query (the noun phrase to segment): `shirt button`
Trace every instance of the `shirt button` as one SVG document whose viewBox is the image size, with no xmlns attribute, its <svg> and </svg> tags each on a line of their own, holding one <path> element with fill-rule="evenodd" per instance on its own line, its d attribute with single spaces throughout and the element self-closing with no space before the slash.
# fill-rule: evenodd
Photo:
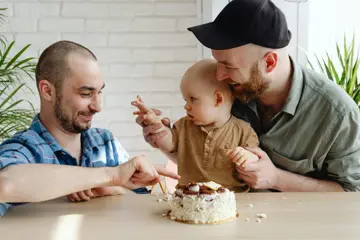
<svg viewBox="0 0 360 240">
<path fill-rule="evenodd" d="M 211 142 L 210 141 L 208 138 L 206 141 L 207 144 Z"/>
</svg>

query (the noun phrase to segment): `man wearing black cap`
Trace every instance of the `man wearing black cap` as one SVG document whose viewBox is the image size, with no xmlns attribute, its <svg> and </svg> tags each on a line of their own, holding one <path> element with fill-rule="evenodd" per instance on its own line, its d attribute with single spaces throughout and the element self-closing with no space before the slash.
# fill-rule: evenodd
<svg viewBox="0 0 360 240">
<path fill-rule="evenodd" d="M 237 169 L 240 177 L 254 189 L 273 189 L 281 191 L 360 191 L 360 111 L 355 102 L 338 86 L 325 77 L 298 65 L 288 55 L 287 47 L 291 39 L 291 33 L 288 29 L 284 14 L 269 0 L 233 0 L 222 10 L 213 22 L 189 28 L 203 45 L 211 49 L 213 56 L 218 62 L 217 80 L 228 82 L 237 98 L 232 109 L 233 115 L 249 122 L 259 135 L 261 149 L 248 149 L 259 156 L 260 162 L 248 164 Z M 144 130 L 145 139 L 151 144 L 154 138 L 162 137 L 162 133 L 156 133 L 156 126 L 146 126 Z M 144 120 L 139 117 L 136 121 L 141 124 Z"/>
</svg>

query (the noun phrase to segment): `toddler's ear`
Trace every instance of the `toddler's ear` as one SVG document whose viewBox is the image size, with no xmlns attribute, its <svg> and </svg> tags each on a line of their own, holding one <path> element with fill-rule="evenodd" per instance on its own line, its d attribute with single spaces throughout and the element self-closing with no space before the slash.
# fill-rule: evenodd
<svg viewBox="0 0 360 240">
<path fill-rule="evenodd" d="M 219 92 L 215 92 L 215 101 L 216 99 L 215 103 L 217 103 L 214 105 L 218 106 L 221 105 L 224 101 L 224 96 L 223 94 Z"/>
</svg>

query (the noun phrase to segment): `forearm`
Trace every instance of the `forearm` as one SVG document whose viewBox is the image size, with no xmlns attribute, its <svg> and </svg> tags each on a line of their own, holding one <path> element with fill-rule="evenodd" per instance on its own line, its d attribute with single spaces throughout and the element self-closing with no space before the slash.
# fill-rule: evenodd
<svg viewBox="0 0 360 240">
<path fill-rule="evenodd" d="M 173 139 L 173 135 L 170 129 L 166 127 L 167 128 L 167 132 L 164 137 L 158 140 L 157 144 L 160 150 L 172 161 L 176 164 L 177 164 L 177 152 L 174 153 L 175 145 Z"/>
<path fill-rule="evenodd" d="M 173 135 L 170 129 L 169 128 L 164 126 L 160 131 L 166 131 L 166 133 L 163 137 L 156 140 L 156 144 L 159 148 L 159 149 L 165 153 L 169 153 L 173 151 L 175 147 L 173 140 Z"/>
<path fill-rule="evenodd" d="M 278 176 L 277 183 L 274 188 L 277 190 L 284 192 L 342 192 L 345 190 L 338 183 L 331 181 L 324 180 L 320 180 L 300 175 L 296 174 L 286 171 L 278 169 Z"/>
<path fill-rule="evenodd" d="M 0 202 L 35 202 L 44 201 L 87 189 L 110 186 L 113 172 L 112 168 L 88 168 L 62 165 L 40 164 L 22 164 L 18 165 L 10 166 L 0 171 Z"/>
<path fill-rule="evenodd" d="M 117 186 L 113 186 L 109 187 L 105 187 L 111 191 L 111 195 L 119 195 L 132 194 L 136 194 L 131 190 L 127 189 L 123 187 Z"/>
</svg>

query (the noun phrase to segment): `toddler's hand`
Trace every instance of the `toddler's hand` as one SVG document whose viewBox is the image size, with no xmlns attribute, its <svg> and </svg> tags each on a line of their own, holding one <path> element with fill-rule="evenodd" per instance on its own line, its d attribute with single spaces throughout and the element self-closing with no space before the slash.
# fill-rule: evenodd
<svg viewBox="0 0 360 240">
<path fill-rule="evenodd" d="M 238 166 L 245 166 L 246 163 L 251 163 L 256 162 L 259 160 L 258 156 L 247 150 L 242 147 L 237 147 L 234 149 L 228 150 L 226 154 L 229 158 L 231 158 L 234 163 Z"/>
</svg>

